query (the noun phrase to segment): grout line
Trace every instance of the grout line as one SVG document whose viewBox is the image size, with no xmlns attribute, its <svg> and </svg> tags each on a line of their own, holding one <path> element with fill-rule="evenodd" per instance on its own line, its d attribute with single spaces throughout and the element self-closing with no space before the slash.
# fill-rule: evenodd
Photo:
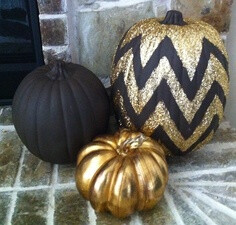
<svg viewBox="0 0 236 225">
<path fill-rule="evenodd" d="M 76 185 L 75 182 L 70 182 L 72 183 L 64 183 L 55 185 L 55 188 L 58 189 L 72 189 L 72 188 L 76 189 Z"/>
<path fill-rule="evenodd" d="M 69 45 L 67 44 L 62 44 L 64 45 L 52 46 L 54 45 L 47 46 L 49 45 L 41 47 L 43 48 L 43 51 L 53 50 L 57 50 L 60 51 L 58 50 L 62 51 L 64 50 L 64 51 L 68 49 L 69 47 Z"/>
<path fill-rule="evenodd" d="M 131 220 L 129 225 L 143 225 L 142 221 L 137 211 L 136 213 L 131 216 Z"/>
<path fill-rule="evenodd" d="M 186 181 L 180 182 L 176 182 L 172 180 L 170 180 L 170 184 L 171 183 L 176 186 L 182 186 L 186 187 L 184 186 L 201 187 L 205 186 L 208 187 L 225 187 L 227 188 L 232 187 L 236 187 L 236 182 L 228 182 L 216 181 L 212 181 L 198 180 L 197 182 L 195 181 L 189 181 L 191 182 Z"/>
<path fill-rule="evenodd" d="M 186 189 L 183 189 L 193 196 L 199 200 L 203 202 L 207 205 L 210 206 L 214 211 L 214 209 L 232 218 L 232 219 L 236 219 L 236 214 L 234 210 L 226 206 L 219 202 L 218 202 L 212 198 L 205 194 L 201 193 L 201 192 L 196 190 L 184 188 Z"/>
<path fill-rule="evenodd" d="M 97 216 L 96 215 L 94 210 L 91 205 L 89 201 L 87 203 L 87 208 L 89 220 L 89 225 L 96 225 Z"/>
<path fill-rule="evenodd" d="M 10 225 L 13 223 L 11 223 L 15 208 L 17 200 L 17 191 L 14 191 L 12 194 L 10 206 L 6 219 L 6 225 Z M 20 186 L 20 181 L 23 165 L 24 160 L 25 156 L 26 149 L 27 148 L 23 147 L 19 163 L 18 171 L 16 176 L 14 185 L 12 186 L 15 188 Z"/>
<path fill-rule="evenodd" d="M 5 192 L 17 192 L 30 191 L 37 190 L 48 189 L 51 187 L 46 185 L 40 185 L 42 186 L 27 187 L 15 187 L 17 188 L 11 187 L 6 187 L 0 188 L 0 193 Z"/>
<path fill-rule="evenodd" d="M 62 19 L 66 19 L 67 17 L 66 13 L 62 13 L 64 14 L 40 14 L 39 16 L 40 20 L 44 20 L 57 19 L 61 18 Z"/>
<path fill-rule="evenodd" d="M 147 2 L 150 2 L 150 0 L 131 0 L 133 1 L 122 0 L 116 1 L 116 2 L 115 6 L 114 4 L 115 3 L 103 0 L 98 2 L 97 3 L 98 7 L 96 8 L 94 8 L 89 5 L 82 5 L 78 7 L 76 11 L 79 12 L 89 12 L 104 11 L 104 10 L 116 8 L 116 7 L 121 8 L 130 6 L 140 4 Z"/>
<path fill-rule="evenodd" d="M 62 4 L 65 12 L 67 13 L 68 11 L 68 5 L 67 0 L 62 0 Z M 71 0 L 69 0 L 69 1 L 70 1 Z"/>
<path fill-rule="evenodd" d="M 176 207 L 172 196 L 170 195 L 168 190 L 166 188 L 164 195 L 166 201 L 170 210 L 171 210 L 173 217 L 174 217 L 177 224 L 178 225 L 184 225 L 184 223 L 180 215 L 179 216 L 179 212 L 178 212 Z"/>
<path fill-rule="evenodd" d="M 214 193 L 208 191 L 208 190 L 205 189 L 201 192 L 209 195 L 212 195 L 217 198 L 217 199 L 222 198 L 226 200 L 233 201 L 231 202 L 236 202 L 236 198 L 232 197 L 230 197 L 226 195 L 216 193 L 212 192 Z M 181 189 L 183 189 L 182 187 Z"/>
<path fill-rule="evenodd" d="M 236 141 L 232 142 L 217 142 L 206 144 L 203 148 L 203 150 L 213 151 L 215 152 L 225 150 L 223 149 L 235 148 L 236 144 Z"/>
<path fill-rule="evenodd" d="M 175 190 L 180 196 L 183 200 L 184 201 L 187 203 L 190 208 L 194 212 L 208 225 L 216 225 L 212 219 L 206 214 L 185 194 L 182 190 L 173 188 L 175 189 Z"/>
<path fill-rule="evenodd" d="M 15 131 L 15 129 L 14 125 L 0 125 L 0 131 Z"/>
<path fill-rule="evenodd" d="M 30 191 L 37 190 L 50 189 L 51 187 L 52 186 L 44 185 L 38 185 L 40 186 L 23 187 L 4 187 L 0 188 L 0 193 L 7 192 L 13 192 L 18 191 L 16 192 Z M 74 188 L 75 190 L 76 186 L 75 183 L 65 183 L 63 184 L 57 184 L 55 185 L 55 189 L 70 189 Z"/>
<path fill-rule="evenodd" d="M 0 116 L 1 116 L 3 112 L 3 108 L 1 108 L 0 111 Z"/>
<path fill-rule="evenodd" d="M 217 174 L 221 174 L 229 172 L 233 172 L 236 171 L 236 166 L 230 166 L 232 167 L 218 168 L 213 168 L 201 170 L 187 171 L 178 172 L 174 173 L 170 173 L 170 180 L 175 180 L 183 178 L 196 177 L 202 176 L 208 174 L 206 175 L 212 174 L 216 175 Z"/>
<path fill-rule="evenodd" d="M 58 175 L 58 165 L 53 165 L 52 179 L 51 183 L 51 187 L 49 193 L 49 204 L 48 211 L 47 224 L 49 225 L 53 225 L 54 223 L 54 219 L 55 203 L 55 189 L 56 189 L 55 187 L 57 183 Z"/>
<path fill-rule="evenodd" d="M 6 217 L 6 225 L 10 225 L 12 224 L 11 220 L 12 221 L 13 216 L 16 204 L 17 198 L 17 192 L 13 192 L 12 194 L 10 207 Z"/>
</svg>

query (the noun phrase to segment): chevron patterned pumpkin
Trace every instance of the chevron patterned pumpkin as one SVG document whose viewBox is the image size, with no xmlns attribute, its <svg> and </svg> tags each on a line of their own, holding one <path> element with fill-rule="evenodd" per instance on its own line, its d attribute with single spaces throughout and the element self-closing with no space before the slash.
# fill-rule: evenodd
<svg viewBox="0 0 236 225">
<path fill-rule="evenodd" d="M 162 143 L 169 154 L 181 155 L 199 148 L 204 144 L 210 141 L 220 122 L 223 117 L 224 108 L 229 89 L 228 64 L 228 57 L 223 43 L 217 31 L 211 26 L 201 21 L 197 21 L 189 19 L 183 19 L 182 14 L 177 11 L 169 11 L 164 20 L 159 20 L 155 18 L 141 21 L 130 28 L 121 41 L 114 58 L 111 80 L 112 86 L 112 96 L 117 117 L 121 126 L 129 128 L 135 131 L 140 131 L 152 137 Z"/>
</svg>

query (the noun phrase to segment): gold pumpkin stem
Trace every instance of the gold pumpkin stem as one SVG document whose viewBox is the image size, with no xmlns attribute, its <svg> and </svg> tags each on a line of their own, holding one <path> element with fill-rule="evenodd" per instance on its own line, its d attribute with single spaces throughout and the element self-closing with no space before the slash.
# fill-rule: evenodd
<svg viewBox="0 0 236 225">
<path fill-rule="evenodd" d="M 134 150 L 139 148 L 143 143 L 143 142 L 147 140 L 148 138 L 146 137 L 142 134 L 138 135 L 137 137 L 133 138 L 129 138 L 125 141 L 119 146 L 118 145 L 117 151 L 120 155 L 124 155 L 124 156 L 128 154 L 133 152 Z"/>
</svg>

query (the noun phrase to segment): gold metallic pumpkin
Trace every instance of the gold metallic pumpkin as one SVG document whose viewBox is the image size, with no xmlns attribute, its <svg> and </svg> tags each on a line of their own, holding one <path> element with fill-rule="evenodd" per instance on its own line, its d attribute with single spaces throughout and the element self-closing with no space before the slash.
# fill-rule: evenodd
<svg viewBox="0 0 236 225">
<path fill-rule="evenodd" d="M 150 209 L 156 205 L 163 195 L 168 178 L 168 172 L 163 149 L 158 143 L 138 132 L 134 132 L 124 129 L 114 135 L 108 135 L 96 138 L 92 143 L 84 147 L 78 156 L 76 171 L 76 184 L 79 191 L 84 198 L 91 201 L 91 204 L 95 210 L 100 212 L 109 211 L 116 217 L 123 218 L 128 216 L 136 211 L 146 210 Z"/>
<path fill-rule="evenodd" d="M 205 22 L 188 19 L 183 19 L 182 14 L 177 11 L 169 11 L 165 19 L 160 19 L 154 18 L 141 21 L 130 28 L 121 41 L 115 54 L 111 78 L 112 88 L 112 93 L 116 114 L 119 120 L 121 126 L 128 128 L 134 131 L 140 131 L 160 142 L 173 154 L 179 155 L 187 153 L 200 147 L 211 139 L 219 124 L 223 116 L 224 108 L 229 89 L 228 64 L 228 58 L 226 50 L 219 34 L 214 28 Z"/>
</svg>

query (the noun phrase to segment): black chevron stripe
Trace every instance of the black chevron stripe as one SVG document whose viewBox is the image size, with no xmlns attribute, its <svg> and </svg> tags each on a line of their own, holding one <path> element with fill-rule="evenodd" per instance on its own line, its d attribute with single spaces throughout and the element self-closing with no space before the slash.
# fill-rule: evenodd
<svg viewBox="0 0 236 225">
<path fill-rule="evenodd" d="M 157 104 L 162 101 L 166 107 L 169 111 L 171 119 L 175 122 L 177 128 L 185 139 L 189 138 L 200 123 L 204 116 L 206 111 L 216 95 L 218 96 L 224 107 L 226 99 L 224 92 L 220 84 L 216 81 L 214 81 L 211 87 L 197 112 L 196 113 L 190 125 L 179 108 L 179 107 L 174 98 L 171 92 L 170 88 L 165 79 L 162 80 L 160 84 L 154 92 L 152 96 L 139 115 L 136 114 L 130 102 L 127 91 L 123 76 L 125 74 L 121 74 L 113 85 L 112 95 L 114 97 L 118 90 L 119 90 L 123 98 L 126 111 L 128 115 L 137 129 L 141 129 L 146 121 L 154 111 Z M 118 112 L 120 118 L 122 118 L 120 109 L 117 109 L 117 114 Z"/>
<path fill-rule="evenodd" d="M 210 125 L 209 126 L 197 141 L 184 152 L 179 149 L 169 137 L 166 133 L 164 129 L 160 126 L 158 126 L 154 132 L 151 137 L 157 140 L 157 139 L 160 140 L 161 143 L 165 145 L 166 148 L 171 150 L 175 155 L 183 155 L 191 151 L 196 148 L 198 144 L 199 144 L 207 138 L 211 132 L 212 131 L 216 131 L 219 125 L 219 119 L 218 115 L 215 115 L 212 120 Z"/>
<path fill-rule="evenodd" d="M 133 60 L 134 71 L 137 85 L 139 90 L 145 87 L 146 83 L 154 69 L 156 69 L 160 61 L 164 56 L 168 59 L 171 66 L 178 80 L 187 96 L 189 100 L 193 100 L 201 84 L 210 58 L 210 54 L 212 54 L 217 58 L 224 68 L 228 75 L 228 62 L 226 58 L 218 48 L 205 38 L 203 40 L 203 46 L 202 51 L 199 62 L 197 66 L 193 80 L 191 81 L 188 75 L 187 69 L 184 67 L 182 62 L 170 38 L 166 36 L 161 42 L 150 58 L 145 67 L 143 68 L 141 63 L 140 50 L 142 35 L 139 35 L 131 40 L 130 42 L 123 47 L 121 47 L 122 41 L 118 47 L 114 60 L 114 65 L 116 65 L 121 57 L 128 51 L 132 49 L 134 57 Z"/>
</svg>

